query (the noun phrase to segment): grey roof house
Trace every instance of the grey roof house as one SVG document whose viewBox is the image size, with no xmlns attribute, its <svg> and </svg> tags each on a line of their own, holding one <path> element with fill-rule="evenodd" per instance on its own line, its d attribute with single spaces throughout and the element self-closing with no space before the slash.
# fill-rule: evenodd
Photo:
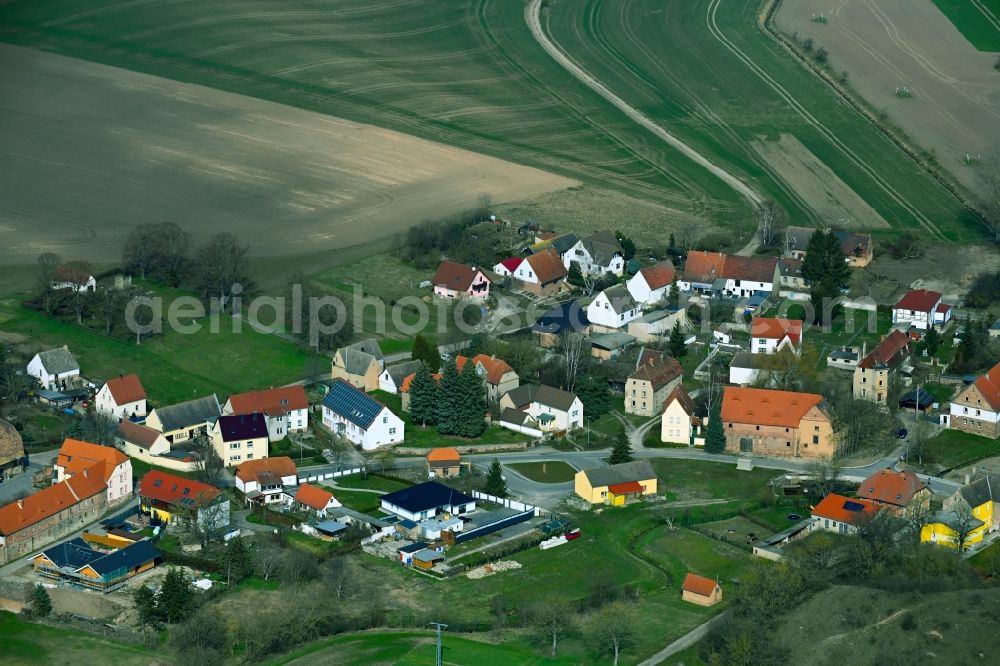
<svg viewBox="0 0 1000 666">
<path fill-rule="evenodd" d="M 171 442 L 189 439 L 198 434 L 206 432 L 209 423 L 213 423 L 221 414 L 221 408 L 216 396 L 216 394 L 173 405 L 152 409 L 146 419 L 146 425 L 162 433 Z"/>
</svg>

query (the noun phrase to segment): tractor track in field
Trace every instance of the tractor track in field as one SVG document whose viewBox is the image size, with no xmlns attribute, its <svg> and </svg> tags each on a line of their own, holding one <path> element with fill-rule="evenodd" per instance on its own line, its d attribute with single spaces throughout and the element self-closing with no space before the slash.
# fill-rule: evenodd
<svg viewBox="0 0 1000 666">
<path fill-rule="evenodd" d="M 879 173 L 839 139 L 836 135 L 799 103 L 797 99 L 758 65 L 744 52 L 723 34 L 717 23 L 717 13 L 722 0 L 709 0 L 706 17 L 706 23 L 714 38 L 742 62 L 756 75 L 771 88 L 810 125 L 821 134 L 864 173 L 895 202 L 915 219 L 930 233 L 939 239 L 944 240 L 944 235 L 931 220 L 913 206 L 888 183 L 883 179 Z"/>
<path fill-rule="evenodd" d="M 707 170 L 728 185 L 755 207 L 764 202 L 764 197 L 738 178 L 717 165 L 656 123 L 614 93 L 558 47 L 545 31 L 541 22 L 541 0 L 530 0 L 525 9 L 525 19 L 532 35 L 542 48 L 559 64 L 577 79 L 613 105 L 638 124 L 687 157 Z"/>
</svg>

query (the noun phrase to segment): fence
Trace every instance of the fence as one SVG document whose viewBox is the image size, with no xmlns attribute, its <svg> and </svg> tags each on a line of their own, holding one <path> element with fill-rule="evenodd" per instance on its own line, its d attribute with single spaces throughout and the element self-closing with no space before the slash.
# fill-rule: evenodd
<svg viewBox="0 0 1000 666">
<path fill-rule="evenodd" d="M 525 510 L 520 513 L 490 524 L 485 525 L 471 530 L 461 532 L 455 535 L 455 541 L 459 543 L 482 537 L 519 523 L 523 523 L 535 517 L 536 508 L 532 507 Z"/>
<path fill-rule="evenodd" d="M 519 511 L 533 511 L 536 516 L 541 514 L 541 510 L 538 507 L 507 498 L 502 498 L 484 493 L 480 491 L 473 491 L 472 494 L 475 499 L 481 499 Z"/>
<path fill-rule="evenodd" d="M 134 515 L 138 515 L 140 512 L 140 507 L 138 504 L 118 514 L 101 520 L 101 525 L 107 527 L 105 526 L 123 522 L 128 518 Z"/>
<path fill-rule="evenodd" d="M 345 476 L 363 473 L 365 471 L 365 467 L 358 467 L 345 470 L 341 470 L 333 472 L 320 473 L 299 477 L 298 482 L 301 483 L 315 482 L 325 480 L 339 478 Z"/>
</svg>

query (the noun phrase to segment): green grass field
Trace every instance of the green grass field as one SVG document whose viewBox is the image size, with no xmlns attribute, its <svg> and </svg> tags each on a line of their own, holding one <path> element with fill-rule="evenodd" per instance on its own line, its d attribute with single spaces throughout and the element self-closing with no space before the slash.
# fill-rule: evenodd
<svg viewBox="0 0 1000 666">
<path fill-rule="evenodd" d="M 63 665 L 102 662 L 127 665 L 146 666 L 171 663 L 169 659 L 152 651 L 106 639 L 79 631 L 25 622 L 12 613 L 0 610 L 0 660 L 6 666 L 15 666 L 40 664 L 51 665 Z"/>
<path fill-rule="evenodd" d="M 660 480 L 658 490 L 670 500 L 719 499 L 746 501 L 760 500 L 772 496 L 772 492 L 766 483 L 779 472 L 759 467 L 749 472 L 737 470 L 734 462 L 708 462 L 693 460 L 669 459 L 653 459 L 651 462 Z"/>
<path fill-rule="evenodd" d="M 949 429 L 941 431 L 938 435 L 927 441 L 924 452 L 925 460 L 938 469 L 949 469 L 963 466 L 987 457 L 1000 455 L 1000 440 L 991 439 Z"/>
<path fill-rule="evenodd" d="M 559 461 L 549 461 L 545 462 L 515 463 L 507 466 L 531 480 L 543 483 L 561 483 L 573 481 L 577 470 L 567 463 Z"/>
<path fill-rule="evenodd" d="M 220 318 L 219 333 L 212 333 L 206 321 L 199 332 L 188 336 L 169 330 L 165 322 L 163 335 L 149 338 L 139 345 L 107 337 L 85 328 L 51 319 L 40 313 L 25 309 L 8 300 L 0 305 L 0 329 L 26 335 L 35 342 L 53 347 L 67 344 L 79 361 L 83 375 L 95 381 L 133 372 L 138 373 L 153 405 L 165 405 L 206 395 L 215 392 L 222 403 L 232 393 L 285 384 L 302 378 L 311 354 L 304 348 L 274 336 L 258 333 L 245 324 L 240 333 L 233 332 L 231 319 Z"/>
<path fill-rule="evenodd" d="M 402 12 L 396 2 L 348 0 L 335 6 L 236 0 L 222 9 L 209 3 L 147 4 L 61 0 L 41 4 L 23 0 L 6 4 L 0 39 L 285 103 L 385 127 L 545 169 L 727 224 L 745 227 L 747 205 L 733 190 L 642 128 L 556 64 L 533 39 L 525 21 L 523 3 L 477 0 L 455 3 L 414 0 Z M 974 233 L 958 224 L 958 204 L 889 141 L 779 47 L 755 23 L 760 2 L 723 3 L 716 12 L 715 0 L 683 2 L 577 0 L 549 4 L 546 27 L 565 51 L 620 96 L 698 150 L 775 198 L 797 222 L 816 220 L 808 206 L 749 146 L 753 139 L 791 134 L 894 226 L 926 230 L 931 237 L 966 239 Z"/>
<path fill-rule="evenodd" d="M 425 632 L 393 632 L 389 631 L 338 636 L 332 639 L 321 640 L 298 649 L 289 654 L 265 663 L 270 665 L 293 664 L 297 666 L 336 663 L 342 666 L 367 666 L 374 663 L 404 666 L 429 666 L 435 664 L 435 640 L 433 635 Z M 574 664 L 579 662 L 561 658 L 552 659 L 539 656 L 527 650 L 487 643 L 445 633 L 443 640 L 442 659 L 444 664 L 460 666 L 472 664 L 484 666 L 505 666 L 509 664 L 521 664 L 527 666 L 550 664 L 554 666 Z"/>
<path fill-rule="evenodd" d="M 933 0 L 934 3 L 977 50 L 992 52 L 1000 51 L 1000 0 Z"/>
</svg>

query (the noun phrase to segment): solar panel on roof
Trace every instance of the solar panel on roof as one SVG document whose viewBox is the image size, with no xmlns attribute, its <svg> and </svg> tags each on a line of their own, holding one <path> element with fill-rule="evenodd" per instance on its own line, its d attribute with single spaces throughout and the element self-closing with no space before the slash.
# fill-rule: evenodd
<svg viewBox="0 0 1000 666">
<path fill-rule="evenodd" d="M 864 510 L 864 505 L 860 503 L 848 500 L 844 504 L 844 509 L 849 511 L 856 512 L 860 512 Z"/>
</svg>

